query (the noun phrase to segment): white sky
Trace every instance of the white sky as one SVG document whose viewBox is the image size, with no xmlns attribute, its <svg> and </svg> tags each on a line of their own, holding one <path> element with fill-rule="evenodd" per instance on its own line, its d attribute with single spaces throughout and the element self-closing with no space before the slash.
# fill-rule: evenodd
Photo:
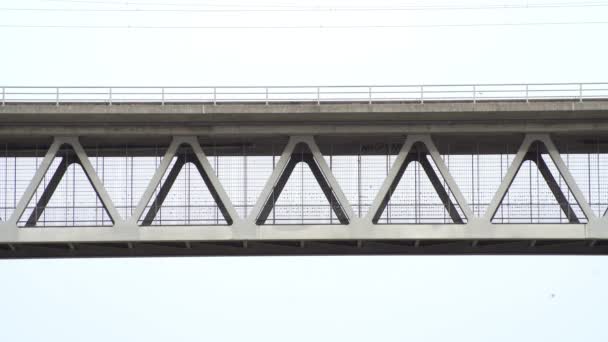
<svg viewBox="0 0 608 342">
<path fill-rule="evenodd" d="M 18 29 L 5 27 L 0 30 L 2 83 L 10 85 L 140 85 L 232 85 L 375 84 L 549 82 L 575 82 L 606 81 L 608 70 L 605 66 L 608 51 L 605 43 L 608 24 L 584 25 L 544 25 L 538 26 L 333 29 L 132 29 Z M 0 25 L 196 26 L 395 25 L 476 24 L 542 22 L 585 22 L 608 21 L 608 2 L 600 2 L 607 6 L 567 7 L 489 10 L 330 12 L 214 12 L 48 12 L 0 11 Z M 110 1 L 102 0 L 92 3 L 25 0 L 18 1 L 2 0 L 2 8 L 175 9 L 209 9 L 218 7 L 184 6 L 106 5 Z M 527 1 L 504 1 L 459 0 L 455 2 L 408 0 L 381 1 L 360 0 L 354 3 L 369 7 L 471 6 L 525 5 Z M 271 4 L 311 6 L 310 1 L 270 0 Z M 352 1 L 317 2 L 326 7 L 342 8 L 353 5 Z M 227 0 L 230 5 L 255 4 L 256 1 Z M 573 0 L 541 0 L 553 4 L 559 1 L 573 5 Z M 195 0 L 178 0 L 182 3 L 197 4 Z M 147 0 L 153 3 L 163 0 Z"/>
<path fill-rule="evenodd" d="M 0 294 L 4 310 L 0 310 L 0 332 L 6 341 L 189 341 L 196 340 L 221 341 L 405 341 L 539 341 L 606 341 L 608 334 L 604 328 L 608 270 L 605 257 L 341 257 L 259 258 L 218 258 L 0 261 Z M 460 26 L 456 25 L 543 23 L 608 22 L 608 1 L 548 1 L 539 9 L 537 1 L 328 1 L 267 0 L 261 3 L 253 1 L 138 0 L 126 5 L 124 1 L 0 1 L 0 83 L 4 85 L 269 85 L 566 82 L 608 81 L 607 24 L 488 26 Z M 203 12 L 210 9 L 261 9 L 261 4 L 273 9 L 317 6 L 343 10 L 275 12 Z M 177 26 L 274 26 L 270 29 L 166 29 Z M 530 8 L 421 10 L 421 6 L 457 7 L 526 6 Z M 112 12 L 107 9 L 153 9 L 165 11 Z M 94 26 L 87 29 L 14 26 Z M 343 11 L 352 6 L 377 9 L 373 11 Z M 199 12 L 170 12 L 166 9 L 195 9 Z M 366 28 L 314 28 L 340 25 Z M 371 28 L 377 25 L 410 27 Z M 303 26 L 308 28 L 289 29 L 285 26 Z M 440 24 L 457 26 L 419 27 Z"/>
</svg>

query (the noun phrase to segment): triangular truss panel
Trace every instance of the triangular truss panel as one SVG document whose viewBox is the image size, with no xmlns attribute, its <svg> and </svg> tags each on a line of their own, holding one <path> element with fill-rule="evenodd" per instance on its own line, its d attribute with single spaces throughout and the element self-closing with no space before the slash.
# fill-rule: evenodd
<svg viewBox="0 0 608 342">
<path fill-rule="evenodd" d="M 304 162 L 300 162 L 293 166 L 293 170 L 286 170 L 291 173 L 281 192 L 273 192 L 272 196 L 279 196 L 274 200 L 274 205 L 267 219 L 264 223 L 269 224 L 296 224 L 341 223 L 334 212 L 332 203 L 330 201 L 334 201 L 335 197 L 331 196 L 328 200 L 317 180 L 308 163 Z"/>
<path fill-rule="evenodd" d="M 509 187 L 492 219 L 492 223 L 585 223 L 589 220 L 549 154 L 545 145 L 540 141 L 534 141 L 523 155 L 523 159 Z"/>
<path fill-rule="evenodd" d="M 232 225 L 238 217 L 206 157 L 194 138 L 175 139 L 168 150 L 150 185 L 144 194 L 135 212 L 138 219 L 138 224 L 142 226 L 161 225 Z"/>
<path fill-rule="evenodd" d="M 312 138 L 305 137 L 301 139 L 292 138 L 283 153 L 279 162 L 260 197 L 253 212 L 255 224 L 348 224 L 354 215 L 346 198 L 338 186 L 326 162 Z"/>
<path fill-rule="evenodd" d="M 387 177 L 384 181 L 365 219 L 374 224 L 383 223 L 453 223 L 462 224 L 467 222 L 473 215 L 465 199 L 448 170 L 432 139 L 429 135 L 410 135 L 406 139 Z M 397 212 L 400 216 L 392 216 L 390 202 L 396 191 L 413 196 L 413 200 L 399 202 Z M 409 178 L 413 178 L 413 180 L 404 179 L 405 172 L 410 168 Z M 402 178 L 405 183 L 399 189 Z M 422 190 L 427 193 L 423 199 Z M 417 167 L 411 168 L 416 163 Z"/>
<path fill-rule="evenodd" d="M 86 155 L 76 140 L 59 146 L 59 141 L 53 144 L 42 164 L 37 171 L 29 188 L 22 199 L 23 203 L 27 203 L 22 212 L 15 213 L 18 217 L 17 226 L 25 227 L 112 226 L 118 216 L 110 200 L 92 168 Z"/>
<path fill-rule="evenodd" d="M 540 192 L 528 195 L 528 215 L 516 218 L 521 223 L 531 222 L 542 223 L 566 223 L 575 224 L 584 223 L 597 217 L 578 186 L 556 147 L 549 135 L 543 134 L 532 134 L 525 137 L 503 181 L 487 209 L 484 219 L 496 223 L 505 222 L 503 213 L 497 214 L 501 205 L 524 164 L 528 165 L 527 191 L 531 193 L 532 185 L 538 180 L 537 190 L 541 188 L 540 184 L 542 180 L 547 186 L 552 199 L 552 203 L 547 203 L 546 187 L 542 202 Z M 538 205 L 551 205 L 560 209 L 560 216 L 550 217 L 545 213 L 534 216 L 534 203 Z M 536 195 L 536 202 L 529 197 Z M 533 168 L 537 168 L 537 173 L 533 173 Z M 508 222 L 514 221 L 510 217 Z"/>
<path fill-rule="evenodd" d="M 399 165 L 395 165 L 397 171 L 394 178 L 390 182 L 388 190 L 383 196 L 379 207 L 372 218 L 373 223 L 386 224 L 395 223 L 404 224 L 411 223 L 415 224 L 450 223 L 462 224 L 467 222 L 467 218 L 434 161 L 425 145 L 421 142 L 416 142 Z"/>
</svg>

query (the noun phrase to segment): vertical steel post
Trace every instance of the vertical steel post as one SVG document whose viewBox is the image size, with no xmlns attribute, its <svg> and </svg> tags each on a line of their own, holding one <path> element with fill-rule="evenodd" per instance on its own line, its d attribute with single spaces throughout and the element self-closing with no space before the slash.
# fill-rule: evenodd
<svg viewBox="0 0 608 342">
<path fill-rule="evenodd" d="M 525 86 L 525 99 L 526 103 L 529 103 L 529 86 L 527 83 Z"/>
<path fill-rule="evenodd" d="M 59 104 L 59 89 L 57 86 L 56 91 L 56 106 L 60 105 Z"/>
<path fill-rule="evenodd" d="M 112 89 L 110 86 L 109 91 L 109 105 L 112 105 Z"/>
<path fill-rule="evenodd" d="M 368 88 L 369 100 L 369 104 L 372 104 L 372 87 L 370 87 Z"/>
<path fill-rule="evenodd" d="M 5 87 L 2 87 L 2 106 L 6 105 L 5 104 Z"/>
<path fill-rule="evenodd" d="M 583 102 L 583 85 L 581 82 L 579 85 L 579 102 Z"/>
<path fill-rule="evenodd" d="M 420 102 L 421 104 L 424 103 L 424 87 L 422 84 L 420 87 Z"/>
<path fill-rule="evenodd" d="M 164 105 L 165 103 L 165 89 L 163 86 L 161 89 L 161 105 Z"/>
<path fill-rule="evenodd" d="M 268 95 L 269 91 L 267 86 L 265 89 L 265 104 L 268 105 L 269 103 L 269 93 Z"/>
<path fill-rule="evenodd" d="M 473 85 L 473 102 L 475 105 L 476 101 L 476 85 Z"/>
<path fill-rule="evenodd" d="M 217 89 L 215 86 L 213 89 L 213 104 L 216 105 L 217 103 Z"/>
<path fill-rule="evenodd" d="M 317 87 L 317 104 L 320 105 L 320 87 Z"/>
</svg>

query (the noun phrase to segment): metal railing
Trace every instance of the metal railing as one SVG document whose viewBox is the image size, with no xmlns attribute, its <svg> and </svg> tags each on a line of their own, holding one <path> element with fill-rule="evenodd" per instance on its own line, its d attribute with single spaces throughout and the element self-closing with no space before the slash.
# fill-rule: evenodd
<svg viewBox="0 0 608 342">
<path fill-rule="evenodd" d="M 58 105 L 62 103 L 104 103 L 110 105 L 114 103 L 157 103 L 163 105 L 167 103 L 259 103 L 263 104 L 293 102 L 313 103 L 352 102 L 374 103 L 389 102 L 410 102 L 419 103 L 445 101 L 475 102 L 488 101 L 512 101 L 559 100 L 580 101 L 598 99 L 608 99 L 608 83 L 536 83 L 534 84 L 465 84 L 443 85 L 386 85 L 364 86 L 265 86 L 165 87 L 144 86 L 138 87 L 108 87 L 96 86 L 76 87 L 72 86 L 52 87 L 9 86 L 1 87 L 1 104 L 14 103 L 53 103 Z"/>
</svg>

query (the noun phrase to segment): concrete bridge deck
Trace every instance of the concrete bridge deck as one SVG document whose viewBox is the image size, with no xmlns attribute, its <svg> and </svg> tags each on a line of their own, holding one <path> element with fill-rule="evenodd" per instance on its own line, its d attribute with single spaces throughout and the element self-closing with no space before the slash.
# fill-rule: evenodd
<svg viewBox="0 0 608 342">
<path fill-rule="evenodd" d="M 252 134 L 256 135 L 297 134 L 386 134 L 488 132 L 511 132 L 515 133 L 536 132 L 591 132 L 606 131 L 608 100 L 595 99 L 583 102 L 562 100 L 508 101 L 465 102 L 385 103 L 326 103 L 322 104 L 300 103 L 260 103 L 218 104 L 184 103 L 176 104 L 140 103 L 101 104 L 97 103 L 50 104 L 28 103 L 10 103 L 0 107 L 0 135 L 5 136 L 25 134 L 47 134 L 58 135 L 79 133 L 78 135 L 96 134 L 127 135 L 169 134 L 178 135 L 229 135 Z"/>
</svg>

